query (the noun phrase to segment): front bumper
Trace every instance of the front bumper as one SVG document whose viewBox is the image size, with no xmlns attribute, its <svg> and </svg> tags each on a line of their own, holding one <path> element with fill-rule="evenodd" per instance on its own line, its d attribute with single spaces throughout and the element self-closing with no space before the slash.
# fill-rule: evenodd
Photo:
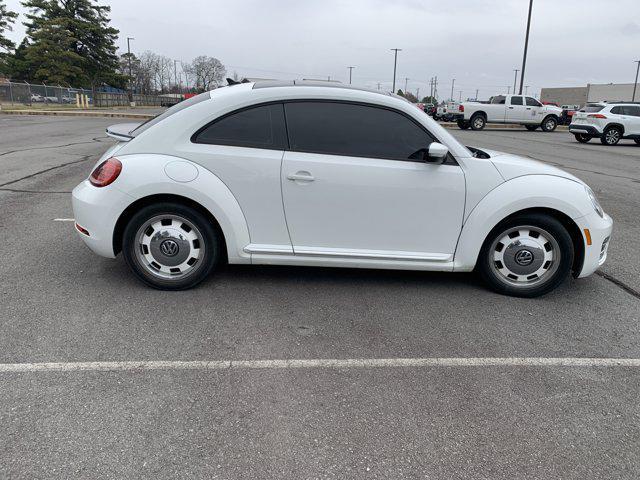
<svg viewBox="0 0 640 480">
<path fill-rule="evenodd" d="M 113 236 L 116 223 L 122 212 L 132 203 L 134 199 L 111 185 L 99 188 L 92 185 L 86 179 L 72 190 L 72 204 L 76 225 L 88 231 L 88 235 L 81 232 L 76 226 L 76 231 L 88 247 L 97 254 L 109 258 L 115 258 L 113 246 Z"/>
<path fill-rule="evenodd" d="M 603 219 L 595 212 L 585 216 L 577 219 L 576 222 L 580 228 L 582 234 L 585 247 L 585 253 L 582 267 L 577 277 L 581 278 L 593 274 L 606 260 L 613 227 L 613 221 L 609 215 L 605 214 Z M 585 229 L 588 229 L 591 239 L 591 245 L 587 244 Z"/>
<path fill-rule="evenodd" d="M 573 123 L 569 125 L 569 131 L 572 133 L 578 133 L 591 135 L 596 136 L 600 136 L 603 134 L 595 126 L 578 124 L 573 124 Z"/>
</svg>

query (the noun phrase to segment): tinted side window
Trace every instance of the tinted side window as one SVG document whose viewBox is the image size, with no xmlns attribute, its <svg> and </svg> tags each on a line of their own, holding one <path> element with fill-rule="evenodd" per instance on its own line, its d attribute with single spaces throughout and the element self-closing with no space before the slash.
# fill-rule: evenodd
<svg viewBox="0 0 640 480">
<path fill-rule="evenodd" d="M 640 106 L 624 106 L 624 114 L 632 116 L 636 116 L 640 117 Z"/>
<path fill-rule="evenodd" d="M 306 152 L 403 160 L 422 158 L 419 153 L 424 151 L 434 141 L 425 131 L 410 119 L 394 111 L 370 106 L 330 102 L 294 102 L 285 104 L 285 109 L 291 150 Z"/>
<path fill-rule="evenodd" d="M 616 106 L 611 108 L 611 113 L 614 114 L 623 114 L 623 107 L 619 106 Z"/>
<path fill-rule="evenodd" d="M 193 139 L 194 143 L 199 143 L 282 150 L 287 148 L 283 108 L 282 104 L 272 104 L 254 107 L 229 114 L 215 121 L 196 133 Z"/>
<path fill-rule="evenodd" d="M 541 104 L 535 99 L 531 97 L 526 97 L 526 105 L 529 106 L 541 106 Z"/>
<path fill-rule="evenodd" d="M 505 104 L 506 97 L 501 95 L 493 97 L 492 96 L 491 103 L 492 104 Z"/>
<path fill-rule="evenodd" d="M 514 105 L 523 105 L 523 102 L 522 97 L 516 96 L 512 97 L 511 98 L 511 104 Z"/>
</svg>

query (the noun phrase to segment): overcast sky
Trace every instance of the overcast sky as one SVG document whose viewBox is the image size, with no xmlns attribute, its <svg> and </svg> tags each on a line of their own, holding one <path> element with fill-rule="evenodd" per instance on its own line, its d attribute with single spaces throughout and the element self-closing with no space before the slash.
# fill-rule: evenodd
<svg viewBox="0 0 640 480">
<path fill-rule="evenodd" d="M 439 98 L 450 96 L 452 78 L 456 78 L 454 96 L 473 97 L 478 87 L 480 99 L 505 90 L 513 83 L 515 69 L 521 68 L 528 4 L 527 0 L 183 0 L 101 0 L 101 4 L 111 5 L 112 25 L 120 30 L 119 48 L 126 52 L 126 36 L 136 37 L 131 46 L 134 53 L 150 50 L 185 62 L 200 54 L 219 58 L 231 74 L 235 71 L 241 76 L 288 79 L 297 78 L 327 78 L 348 82 L 348 66 L 353 65 L 353 84 L 375 88 L 380 81 L 383 89 L 390 90 L 393 74 L 393 48 L 401 48 L 398 57 L 397 87 L 403 88 L 407 76 L 410 92 L 420 88 L 420 95 L 429 94 L 429 79 L 437 74 Z M 546 86 L 581 86 L 587 83 L 632 83 L 635 75 L 635 60 L 640 59 L 640 0 L 534 0 L 528 59 L 525 80 L 531 94 Z M 22 40 L 24 29 L 20 23 L 10 35 L 16 41 Z M 24 9 L 18 0 L 6 0 L 10 9 L 22 13 Z"/>
</svg>

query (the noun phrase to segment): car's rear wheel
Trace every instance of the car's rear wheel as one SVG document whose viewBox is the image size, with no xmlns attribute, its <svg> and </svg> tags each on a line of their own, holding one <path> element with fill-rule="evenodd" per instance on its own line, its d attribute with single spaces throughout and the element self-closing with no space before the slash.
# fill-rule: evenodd
<svg viewBox="0 0 640 480">
<path fill-rule="evenodd" d="M 461 129 L 465 130 L 469 128 L 470 126 L 470 125 L 469 121 L 462 120 L 458 120 L 457 123 L 458 127 Z"/>
<path fill-rule="evenodd" d="M 494 228 L 485 241 L 479 257 L 478 269 L 482 277 L 493 290 L 503 294 L 522 297 L 536 297 L 549 292 L 562 283 L 569 274 L 573 262 L 574 252 L 572 239 L 563 225 L 553 217 L 542 214 L 526 214 L 509 219 Z"/>
<path fill-rule="evenodd" d="M 544 119 L 541 125 L 541 128 L 543 132 L 551 132 L 555 130 L 558 124 L 558 121 L 556 117 L 550 115 Z"/>
<path fill-rule="evenodd" d="M 577 141 L 581 143 L 586 143 L 590 141 L 592 137 L 590 135 L 581 133 L 578 133 L 574 134 L 574 136 Z"/>
<path fill-rule="evenodd" d="M 525 125 L 525 128 L 530 131 L 535 131 L 538 127 L 538 125 Z"/>
<path fill-rule="evenodd" d="M 640 145 L 640 138 L 635 138 L 634 141 L 636 144 Z"/>
<path fill-rule="evenodd" d="M 603 133 L 600 139 L 602 144 L 610 146 L 614 146 L 618 143 L 622 136 L 622 131 L 617 127 L 608 127 Z"/>
<path fill-rule="evenodd" d="M 486 118 L 481 114 L 474 114 L 470 120 L 470 125 L 472 130 L 482 130 L 485 128 L 486 124 Z"/>
<path fill-rule="evenodd" d="M 221 241 L 210 220 L 195 209 L 176 203 L 160 203 L 143 208 L 133 216 L 125 228 L 123 238 L 123 254 L 127 263 L 137 277 L 145 283 L 155 288 L 166 290 L 181 290 L 193 287 L 205 279 L 216 265 L 220 257 Z"/>
</svg>

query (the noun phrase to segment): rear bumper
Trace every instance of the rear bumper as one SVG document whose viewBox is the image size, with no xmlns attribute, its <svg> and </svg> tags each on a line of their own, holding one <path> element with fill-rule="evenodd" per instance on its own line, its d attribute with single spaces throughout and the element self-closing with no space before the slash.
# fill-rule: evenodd
<svg viewBox="0 0 640 480">
<path fill-rule="evenodd" d="M 603 134 L 596 127 L 588 125 L 570 124 L 569 127 L 569 131 L 572 133 L 579 133 L 591 135 L 596 136 L 600 136 Z"/>
<path fill-rule="evenodd" d="M 135 200 L 112 185 L 100 188 L 93 186 L 87 179 L 72 190 L 72 203 L 75 221 L 77 225 L 88 231 L 88 235 L 82 232 L 76 227 L 77 232 L 87 246 L 98 255 L 110 258 L 115 258 L 113 247 L 113 235 L 116 223 L 122 212 Z"/>
<path fill-rule="evenodd" d="M 577 277 L 581 278 L 593 274 L 599 267 L 605 263 L 613 227 L 613 222 L 610 216 L 605 213 L 604 218 L 600 217 L 597 213 L 593 213 L 575 220 L 580 228 L 585 244 L 585 253 L 582 267 Z M 585 229 L 588 229 L 591 239 L 591 245 L 587 244 Z"/>
</svg>

